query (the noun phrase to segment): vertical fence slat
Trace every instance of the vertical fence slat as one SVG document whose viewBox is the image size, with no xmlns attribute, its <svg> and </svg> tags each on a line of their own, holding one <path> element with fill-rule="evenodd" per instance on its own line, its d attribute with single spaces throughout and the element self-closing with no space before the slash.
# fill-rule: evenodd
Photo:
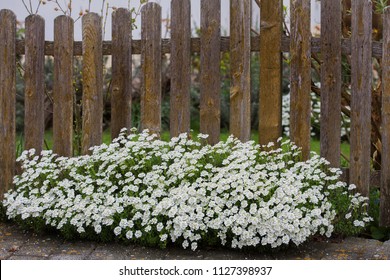
<svg viewBox="0 0 390 280">
<path fill-rule="evenodd" d="M 61 156 L 72 156 L 73 152 L 73 83 L 73 51 L 74 29 L 74 23 L 72 18 L 65 16 L 60 16 L 55 19 L 54 26 L 54 72 L 53 95 L 53 149 L 55 153 Z"/>
<path fill-rule="evenodd" d="M 333 167 L 340 167 L 340 148 L 341 126 L 341 4 L 339 1 L 327 0 L 321 0 L 321 53 L 322 57 L 321 70 L 321 97 L 320 146 L 321 156 L 327 159 Z"/>
<path fill-rule="evenodd" d="M 282 134 L 282 82 L 282 53 L 281 49 L 282 27 L 282 9 L 283 1 L 267 0 L 261 0 L 261 15 L 260 48 L 260 81 L 259 104 L 259 144 L 264 145 L 270 142 L 275 142 Z"/>
<path fill-rule="evenodd" d="M 190 0 L 172 0 L 171 5 L 171 83 L 170 106 L 170 131 L 171 137 L 177 136 L 178 134 L 190 131 L 190 96 L 191 74 L 191 54 L 190 50 L 191 30 L 191 4 Z"/>
<path fill-rule="evenodd" d="M 372 61 L 371 57 L 372 49 L 372 4 L 370 0 L 352 1 L 352 24 L 351 53 L 352 57 L 351 62 L 351 135 L 350 173 L 350 183 L 356 184 L 358 192 L 366 196 L 369 195 L 370 172 L 371 122 L 371 90 L 372 68 Z"/>
<path fill-rule="evenodd" d="M 385 9 L 383 23 L 383 44 L 382 48 L 383 52 L 382 65 L 382 85 L 383 89 L 382 94 L 382 137 L 381 178 L 380 201 L 380 226 L 386 227 L 390 227 L 390 9 L 389 7 Z"/>
<path fill-rule="evenodd" d="M 131 113 L 132 91 L 132 56 L 131 52 L 132 40 L 132 24 L 131 13 L 128 9 L 120 8 L 112 13 L 112 83 L 111 106 L 111 138 L 114 139 L 119 135 L 121 129 L 124 128 L 131 129 Z"/>
<path fill-rule="evenodd" d="M 25 27 L 26 31 L 25 40 L 25 73 L 24 77 L 25 81 L 25 122 L 24 130 L 25 144 L 24 148 L 27 149 L 35 148 L 37 153 L 40 153 L 43 147 L 44 137 L 44 112 L 45 84 L 44 62 L 45 58 L 44 52 L 45 38 L 45 23 L 43 18 L 38 15 L 31 15 L 26 18 Z"/>
<path fill-rule="evenodd" d="M 161 43 L 161 6 L 152 2 L 145 5 L 142 9 L 141 21 L 142 29 L 141 38 L 142 42 L 141 53 L 142 77 L 141 108 L 141 129 L 149 129 L 150 132 L 160 135 L 161 131 L 161 58 L 162 54 Z"/>
<path fill-rule="evenodd" d="M 250 53 L 251 4 L 251 0 L 230 0 L 230 58 L 231 76 L 230 99 L 230 133 L 245 142 L 250 140 L 251 117 L 250 114 L 250 61 L 251 51 Z"/>
<path fill-rule="evenodd" d="M 16 111 L 15 107 L 16 99 L 16 52 L 15 48 L 16 32 L 16 16 L 11 10 L 0 10 L 0 56 L 1 60 L 0 69 L 0 149 L 0 200 L 4 199 L 4 193 L 12 188 L 12 183 L 15 170 L 15 121 Z"/>
<path fill-rule="evenodd" d="M 220 0 L 201 0 L 201 21 L 200 52 L 200 126 L 200 132 L 209 135 L 208 142 L 210 144 L 215 144 L 219 142 L 220 132 L 220 48 L 220 16 L 221 4 Z"/>
<path fill-rule="evenodd" d="M 311 118 L 310 114 L 311 108 L 311 43 L 310 20 L 310 0 L 292 0 L 290 5 L 291 11 L 291 39 L 290 44 L 291 66 L 291 82 L 290 115 L 290 127 L 291 139 L 298 146 L 302 148 L 303 159 L 308 159 L 310 152 L 310 134 Z"/>
<path fill-rule="evenodd" d="M 103 98 L 103 65 L 102 42 L 102 28 L 101 19 L 99 15 L 95 13 L 89 13 L 83 16 L 82 21 L 83 45 L 83 64 L 82 68 L 83 84 L 82 113 L 82 153 L 87 154 L 92 146 L 100 145 L 102 141 Z"/>
</svg>

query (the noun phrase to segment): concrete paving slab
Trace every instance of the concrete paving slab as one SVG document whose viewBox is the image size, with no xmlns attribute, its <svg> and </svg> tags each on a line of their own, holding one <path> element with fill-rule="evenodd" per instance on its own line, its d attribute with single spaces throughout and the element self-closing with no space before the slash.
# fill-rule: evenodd
<svg viewBox="0 0 390 280">
<path fill-rule="evenodd" d="M 87 259 L 90 254 L 94 251 L 97 246 L 97 244 L 92 242 L 84 241 L 73 241 L 69 242 L 64 242 L 53 251 L 51 256 L 49 256 L 49 259 L 63 259 L 67 260 L 78 259 Z"/>
<path fill-rule="evenodd" d="M 234 250 L 226 248 L 203 247 L 196 251 L 184 250 L 178 246 L 174 246 L 164 249 L 146 247 L 134 244 L 126 245 L 113 242 L 107 244 L 85 241 L 77 241 L 69 242 L 56 235 L 38 235 L 24 231 L 11 223 L 0 223 L 0 259 L 19 260 L 39 259 L 66 260 L 177 260 L 234 260 L 238 259 L 245 260 L 279 260 L 295 259 L 302 260 L 316 259 L 340 260 L 349 259 L 386 260 L 390 259 L 390 241 L 382 242 L 370 239 L 357 238 L 318 240 L 308 242 L 298 247 L 272 252 L 261 252 L 257 250 Z"/>
<path fill-rule="evenodd" d="M 40 237 L 34 236 L 29 238 L 28 238 L 25 243 L 21 246 L 20 246 L 19 250 L 15 251 L 14 256 L 35 256 L 48 257 L 59 247 L 63 244 L 62 240 L 49 237 Z"/>
<path fill-rule="evenodd" d="M 96 248 L 91 253 L 88 257 L 89 260 L 99 260 L 103 259 L 108 260 L 122 260 L 129 259 L 129 256 L 134 247 L 135 246 L 129 245 L 124 245 L 113 243 L 115 244 L 98 244 Z"/>
</svg>

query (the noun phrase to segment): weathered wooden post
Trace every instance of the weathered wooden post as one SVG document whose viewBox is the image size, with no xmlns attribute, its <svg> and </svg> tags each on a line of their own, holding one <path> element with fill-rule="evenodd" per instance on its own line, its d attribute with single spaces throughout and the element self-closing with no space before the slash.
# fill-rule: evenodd
<svg viewBox="0 0 390 280">
<path fill-rule="evenodd" d="M 142 39 L 141 53 L 142 77 L 141 106 L 141 129 L 149 129 L 150 133 L 155 133 L 160 136 L 161 130 L 161 62 L 162 58 L 161 45 L 161 7 L 157 3 L 149 2 L 142 9 L 141 21 L 142 29 L 141 35 Z"/>
<path fill-rule="evenodd" d="M 380 226 L 386 227 L 390 227 L 390 9 L 389 7 L 385 9 L 383 23 L 383 44 L 382 48 L 383 52 L 382 57 L 382 85 L 383 89 L 382 94 L 382 147 L 381 177 L 380 200 Z"/>
<path fill-rule="evenodd" d="M 201 0 L 201 21 L 200 54 L 200 133 L 209 134 L 208 143 L 213 145 L 219 142 L 220 132 L 220 75 L 220 49 L 221 45 L 220 40 L 220 14 L 221 4 L 220 0 Z"/>
<path fill-rule="evenodd" d="M 250 63 L 251 53 L 250 49 L 251 23 L 251 0 L 230 0 L 230 59 L 231 75 L 230 98 L 230 133 L 245 142 L 250 140 L 251 125 L 250 104 L 250 98 L 251 94 L 250 87 Z"/>
<path fill-rule="evenodd" d="M 352 1 L 352 27 L 351 50 L 352 59 L 351 60 L 351 117 L 350 150 L 350 183 L 356 184 L 358 192 L 365 196 L 369 196 L 371 161 L 370 153 L 371 141 L 371 101 L 372 67 L 372 2 L 368 0 Z"/>
<path fill-rule="evenodd" d="M 290 4 L 291 12 L 291 36 L 290 45 L 291 67 L 291 78 L 290 83 L 291 87 L 290 110 L 290 126 L 291 140 L 298 146 L 302 148 L 303 160 L 308 159 L 310 154 L 310 142 L 311 138 L 310 134 L 311 122 L 311 44 L 310 17 L 310 0 L 291 0 Z"/>
<path fill-rule="evenodd" d="M 45 55 L 45 21 L 40 15 L 31 15 L 26 18 L 25 27 L 26 27 L 25 44 L 25 73 L 24 77 L 25 81 L 25 123 L 24 127 L 25 147 L 26 150 L 34 148 L 39 155 L 43 147 L 44 137 L 44 109 L 45 87 L 45 75 L 44 71 Z"/>
<path fill-rule="evenodd" d="M 56 18 L 54 24 L 54 72 L 53 95 L 53 149 L 56 154 L 69 157 L 73 155 L 73 102 L 74 98 L 73 81 L 73 53 L 74 31 L 74 22 L 72 18 L 63 15 Z"/>
<path fill-rule="evenodd" d="M 15 137 L 16 131 L 15 124 L 16 110 L 15 112 L 16 94 L 16 21 L 16 16 L 11 10 L 0 10 L 0 57 L 1 61 L 0 66 L 0 200 L 4 199 L 4 193 L 12 188 L 13 177 L 15 173 Z"/>
<path fill-rule="evenodd" d="M 190 133 L 190 97 L 191 75 L 191 21 L 191 4 L 190 0 L 172 0 L 171 5 L 171 84 L 170 107 L 170 133 L 171 137 L 177 136 L 179 133 Z"/>
<path fill-rule="evenodd" d="M 128 9 L 120 8 L 112 13 L 112 80 L 111 103 L 111 138 L 114 139 L 119 135 L 121 129 L 124 128 L 130 129 L 131 127 L 132 82 L 132 24 L 131 13 Z"/>
</svg>

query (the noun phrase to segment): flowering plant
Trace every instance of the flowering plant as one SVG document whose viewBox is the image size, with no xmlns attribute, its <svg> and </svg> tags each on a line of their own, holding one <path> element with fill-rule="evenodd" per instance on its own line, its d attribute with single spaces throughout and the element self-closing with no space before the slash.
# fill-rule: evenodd
<svg viewBox="0 0 390 280">
<path fill-rule="evenodd" d="M 334 231 L 344 234 L 355 234 L 361 231 L 371 219 L 366 212 L 367 198 L 351 193 L 354 185 L 348 186 L 338 180 L 341 173 L 340 169 L 330 168 L 325 160 L 313 154 L 310 160 L 301 161 L 301 150 L 288 141 L 280 143 L 281 147 L 270 150 L 274 143 L 261 147 L 252 141 L 243 143 L 232 137 L 213 146 L 201 144 L 207 136 L 201 134 L 194 140 L 183 134 L 165 143 L 146 131 L 127 135 L 124 129 L 120 136 L 109 145 L 102 145 L 91 148 L 91 155 L 70 158 L 58 157 L 50 151 L 43 151 L 39 156 L 32 150 L 26 151 L 17 159 L 22 162 L 23 174 L 14 177 L 15 190 L 6 193 L 4 203 L 8 217 L 29 225 L 51 227 L 61 231 L 66 236 L 73 233 L 83 236 L 93 236 L 101 239 L 114 238 L 164 247 L 171 241 L 194 250 L 201 244 L 220 244 L 236 248 L 247 246 L 269 246 L 273 248 L 290 243 L 299 245 L 315 234 L 330 236 Z"/>
</svg>

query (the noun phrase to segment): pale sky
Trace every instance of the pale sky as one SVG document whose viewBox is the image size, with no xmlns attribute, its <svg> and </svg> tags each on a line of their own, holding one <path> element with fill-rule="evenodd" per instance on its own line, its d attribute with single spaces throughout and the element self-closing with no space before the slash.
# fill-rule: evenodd
<svg viewBox="0 0 390 280">
<path fill-rule="evenodd" d="M 53 40 L 53 28 L 54 18 L 62 13 L 54 10 L 55 5 L 52 3 L 48 3 L 48 4 L 40 6 L 38 13 L 45 18 L 46 28 L 46 40 Z M 10 9 L 16 14 L 18 21 L 23 22 L 28 13 L 21 0 L 0 0 L 0 9 Z M 228 34 L 229 30 L 229 0 L 221 0 L 221 30 L 222 34 Z M 200 18 L 200 0 L 191 0 L 192 20 L 192 29 L 195 25 L 199 26 Z M 72 16 L 75 20 L 80 10 L 88 8 L 88 0 L 73 0 L 73 14 Z M 150 0 L 150 2 L 158 2 L 162 7 L 162 18 L 169 18 L 170 4 L 171 0 Z M 319 10 L 320 2 L 313 0 L 311 4 L 312 6 L 312 25 L 319 23 Z M 107 0 L 106 2 L 110 3 L 110 6 L 121 7 L 128 7 L 129 0 Z M 107 19 L 105 31 L 105 40 L 111 40 L 111 10 Z M 101 13 L 102 3 L 103 0 L 92 0 L 91 8 L 91 12 Z M 81 20 L 78 20 L 75 25 L 75 40 L 81 40 Z M 139 7 L 139 0 L 130 0 L 131 7 Z M 35 11 L 39 0 L 31 0 Z M 66 6 L 64 3 L 70 0 L 57 0 L 62 6 Z M 139 32 L 135 31 L 134 35 L 135 39 L 140 37 Z M 139 28 L 140 26 L 140 16 L 139 16 L 136 23 Z M 288 6 L 289 0 L 284 0 L 284 4 Z M 257 9 L 254 12 L 255 18 L 258 13 Z M 28 6 L 30 0 L 24 0 Z M 252 8 L 257 8 L 256 4 L 254 4 Z M 163 29 L 163 35 L 165 34 L 164 27 Z"/>
</svg>

